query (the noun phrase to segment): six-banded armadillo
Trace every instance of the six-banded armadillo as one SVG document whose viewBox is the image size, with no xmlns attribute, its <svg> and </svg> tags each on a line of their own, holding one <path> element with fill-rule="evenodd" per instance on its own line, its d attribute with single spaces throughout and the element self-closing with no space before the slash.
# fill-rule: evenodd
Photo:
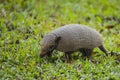
<svg viewBox="0 0 120 80">
<path fill-rule="evenodd" d="M 65 56 L 67 59 L 67 61 L 69 61 L 70 55 L 70 53 L 77 51 L 83 52 L 82 53 L 83 55 L 89 57 L 91 55 L 94 48 L 99 47 L 99 49 L 103 51 L 107 56 L 107 50 L 104 48 L 103 43 L 102 36 L 95 30 L 91 28 L 84 25 L 78 24 L 68 24 L 70 25 L 66 25 L 59 28 L 51 32 L 43 38 L 42 44 L 41 47 L 41 52 L 40 57 L 44 57 L 46 55 L 50 55 L 53 50 L 55 49 L 60 51 L 65 52 Z"/>
</svg>

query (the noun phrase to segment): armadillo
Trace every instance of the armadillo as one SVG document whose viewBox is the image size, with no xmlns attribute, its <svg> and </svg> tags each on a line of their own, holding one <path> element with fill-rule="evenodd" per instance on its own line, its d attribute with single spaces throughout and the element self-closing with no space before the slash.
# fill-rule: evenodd
<svg viewBox="0 0 120 80">
<path fill-rule="evenodd" d="M 97 47 L 107 55 L 108 53 L 108 52 L 103 45 L 103 40 L 101 34 L 94 29 L 84 25 L 78 24 L 67 24 L 69 25 L 65 25 L 57 29 L 52 31 L 49 33 L 44 37 L 43 38 L 41 46 L 41 52 L 40 57 L 44 57 L 46 55 L 51 55 L 52 51 L 56 49 L 57 50 L 65 53 L 65 56 L 67 59 L 68 62 L 70 58 L 70 54 L 76 51 L 80 51 L 83 55 L 88 57 L 92 55 L 93 49 Z"/>
</svg>

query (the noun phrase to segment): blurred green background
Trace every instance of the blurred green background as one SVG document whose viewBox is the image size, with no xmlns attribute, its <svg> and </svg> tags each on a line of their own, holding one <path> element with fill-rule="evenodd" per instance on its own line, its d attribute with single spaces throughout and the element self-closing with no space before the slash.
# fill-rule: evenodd
<svg viewBox="0 0 120 80">
<path fill-rule="evenodd" d="M 66 63 L 62 61 L 61 57 L 63 57 L 63 53 L 62 52 L 54 51 L 52 56 L 53 57 L 40 59 L 39 56 L 40 52 L 41 34 L 46 34 L 52 30 L 53 30 L 66 24 L 83 24 L 91 27 L 96 29 L 98 31 L 103 35 L 104 44 L 106 48 L 110 51 L 120 52 L 120 0 L 0 0 L 0 80 L 120 80 L 120 57 L 118 56 L 111 56 L 105 57 L 105 55 L 98 49 L 94 50 L 95 54 L 93 55 L 92 60 L 83 60 L 81 56 L 78 56 L 77 59 L 73 58 L 72 63 Z M 73 57 L 77 54 L 81 54 L 78 51 Z"/>
</svg>

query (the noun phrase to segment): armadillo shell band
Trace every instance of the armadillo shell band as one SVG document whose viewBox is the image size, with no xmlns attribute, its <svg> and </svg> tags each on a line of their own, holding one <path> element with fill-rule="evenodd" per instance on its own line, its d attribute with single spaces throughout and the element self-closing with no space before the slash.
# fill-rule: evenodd
<svg viewBox="0 0 120 80">
<path fill-rule="evenodd" d="M 58 36 L 54 33 L 50 33 L 53 34 L 57 39 Z"/>
</svg>

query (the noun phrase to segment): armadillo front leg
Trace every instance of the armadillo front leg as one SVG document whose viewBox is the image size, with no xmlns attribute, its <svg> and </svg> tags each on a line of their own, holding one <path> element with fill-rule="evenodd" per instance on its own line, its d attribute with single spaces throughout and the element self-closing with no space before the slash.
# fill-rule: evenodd
<svg viewBox="0 0 120 80">
<path fill-rule="evenodd" d="M 71 52 L 65 52 L 65 57 L 67 62 L 69 63 L 71 59 L 71 55 L 70 57 Z"/>
</svg>

